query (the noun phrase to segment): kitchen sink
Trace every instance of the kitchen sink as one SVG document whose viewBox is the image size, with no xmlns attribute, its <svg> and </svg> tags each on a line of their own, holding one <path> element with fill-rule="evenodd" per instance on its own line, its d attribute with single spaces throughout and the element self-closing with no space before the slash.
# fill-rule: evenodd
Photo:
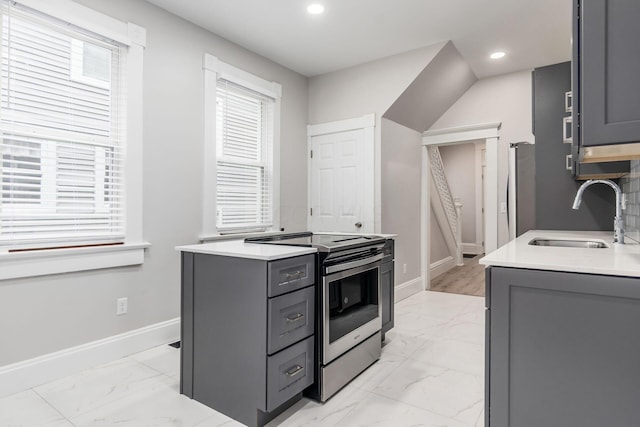
<svg viewBox="0 0 640 427">
<path fill-rule="evenodd" d="M 605 243 L 601 241 L 591 240 L 578 240 L 564 239 L 542 238 L 534 238 L 528 243 L 529 245 L 540 246 L 566 247 L 575 248 L 608 248 L 609 246 Z"/>
</svg>

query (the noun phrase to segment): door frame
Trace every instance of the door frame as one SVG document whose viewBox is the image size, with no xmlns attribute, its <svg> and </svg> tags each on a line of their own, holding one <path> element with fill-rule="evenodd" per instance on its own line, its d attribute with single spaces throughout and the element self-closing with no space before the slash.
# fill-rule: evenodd
<svg viewBox="0 0 640 427">
<path fill-rule="evenodd" d="M 421 207 L 421 264 L 423 284 L 425 289 L 430 289 L 430 240 L 428 236 L 431 224 L 430 203 L 430 186 L 431 174 L 428 150 L 429 145 L 443 145 L 480 140 L 485 140 L 486 155 L 485 160 L 486 173 L 484 179 L 485 184 L 484 203 L 484 230 L 485 252 L 489 253 L 498 248 L 499 216 L 499 205 L 498 201 L 499 183 L 499 154 L 498 145 L 501 122 L 441 129 L 427 131 L 423 133 L 422 143 L 423 147 L 422 152 Z"/>
<path fill-rule="evenodd" d="M 373 202 L 372 205 L 371 218 L 375 220 L 375 206 L 377 198 L 375 197 L 378 186 L 377 187 L 376 171 L 380 169 L 375 167 L 375 114 L 371 113 L 360 117 L 318 124 L 307 125 L 307 197 L 307 226 L 310 230 L 311 220 L 312 192 L 311 170 L 312 172 L 312 159 L 311 155 L 312 141 L 312 137 L 329 134 L 362 129 L 363 131 L 364 146 L 366 149 L 364 155 L 369 158 L 364 160 L 366 163 L 371 165 L 371 179 L 372 185 L 370 198 Z M 378 231 L 378 225 L 374 223 L 374 230 Z"/>
<path fill-rule="evenodd" d="M 484 161 L 483 150 L 486 157 L 486 142 L 474 142 L 475 152 L 475 163 L 476 167 L 475 186 L 476 198 L 475 202 L 476 206 L 475 223 L 476 232 L 474 249 L 476 254 L 484 253 L 485 240 L 484 235 L 484 194 L 486 190 L 485 187 L 483 165 Z"/>
</svg>

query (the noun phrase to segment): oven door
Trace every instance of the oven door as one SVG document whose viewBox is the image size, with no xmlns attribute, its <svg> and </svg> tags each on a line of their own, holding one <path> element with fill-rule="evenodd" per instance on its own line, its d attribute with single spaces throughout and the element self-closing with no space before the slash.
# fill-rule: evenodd
<svg viewBox="0 0 640 427">
<path fill-rule="evenodd" d="M 379 330 L 382 326 L 380 296 L 380 263 L 376 262 L 324 276 L 322 285 L 323 341 L 323 364 L 325 365 L 366 339 Z"/>
</svg>

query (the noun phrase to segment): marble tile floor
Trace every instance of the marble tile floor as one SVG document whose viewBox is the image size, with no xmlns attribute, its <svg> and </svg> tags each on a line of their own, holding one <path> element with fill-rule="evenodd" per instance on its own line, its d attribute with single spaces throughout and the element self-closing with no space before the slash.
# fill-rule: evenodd
<svg viewBox="0 0 640 427">
<path fill-rule="evenodd" d="M 396 304 L 395 328 L 388 332 L 381 359 L 324 404 L 306 399 L 300 401 L 269 423 L 267 427 L 333 426 L 432 427 L 483 427 L 484 298 L 427 291 L 419 293 Z M 59 427 L 114 426 L 135 427 L 178 426 L 191 427 L 242 426 L 227 417 L 197 402 L 179 394 L 179 350 L 165 345 L 0 399 L 0 427 Z"/>
</svg>

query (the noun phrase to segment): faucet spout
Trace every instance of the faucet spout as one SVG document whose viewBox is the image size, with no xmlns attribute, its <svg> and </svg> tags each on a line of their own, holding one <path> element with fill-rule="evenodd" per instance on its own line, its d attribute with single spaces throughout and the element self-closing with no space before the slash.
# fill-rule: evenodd
<svg viewBox="0 0 640 427">
<path fill-rule="evenodd" d="M 624 244 L 624 222 L 622 216 L 622 190 L 616 183 L 610 180 L 598 179 L 584 181 L 583 183 L 579 188 L 574 199 L 572 208 L 575 210 L 579 209 L 584 191 L 590 186 L 594 184 L 606 184 L 614 190 L 616 197 L 616 211 L 614 221 L 614 243 Z"/>
</svg>

